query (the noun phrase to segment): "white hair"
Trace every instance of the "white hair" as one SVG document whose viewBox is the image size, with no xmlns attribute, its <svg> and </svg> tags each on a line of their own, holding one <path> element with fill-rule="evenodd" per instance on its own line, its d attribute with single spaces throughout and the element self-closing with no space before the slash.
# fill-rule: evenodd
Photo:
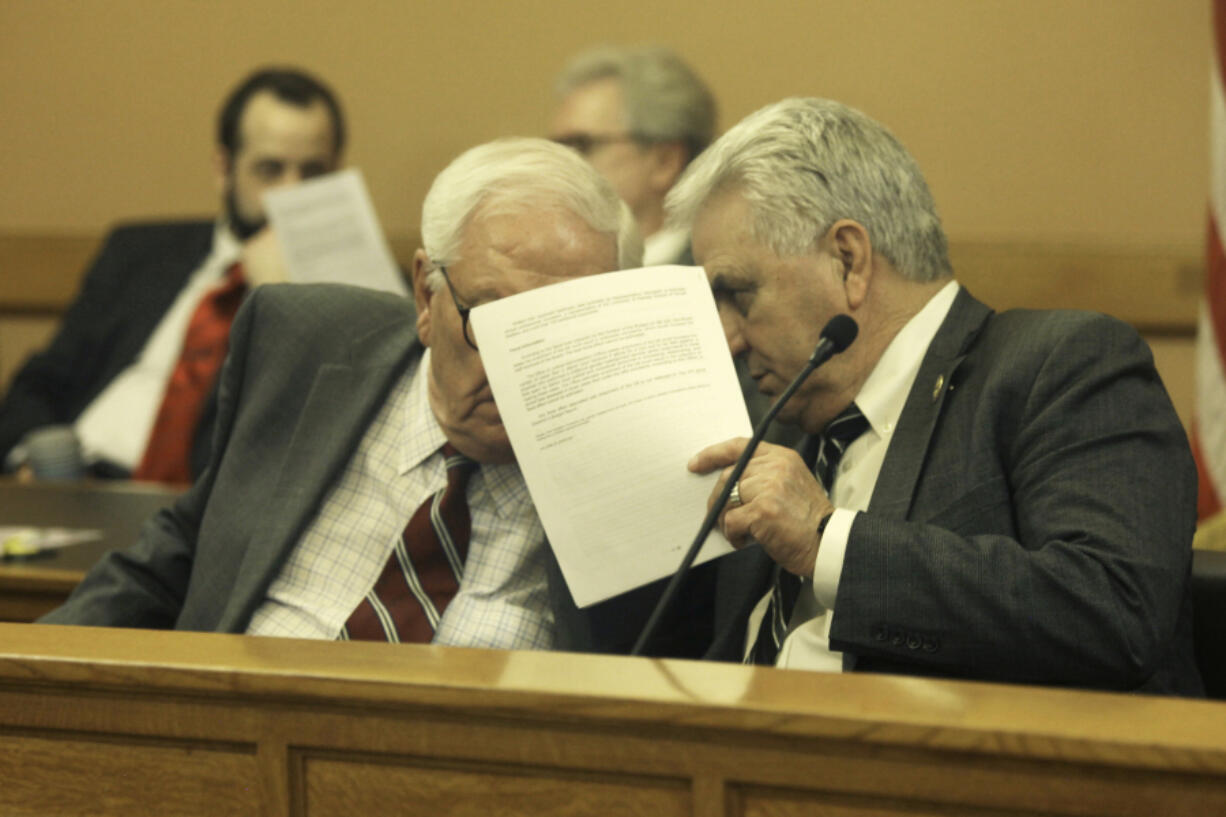
<svg viewBox="0 0 1226 817">
<path fill-rule="evenodd" d="M 689 160 L 698 155 L 713 139 L 716 121 L 716 105 L 714 97 L 705 83 L 675 52 L 663 47 L 645 46 L 626 48 L 604 46 L 579 54 L 569 63 L 554 84 L 560 98 L 586 83 L 613 77 L 621 83 L 628 129 L 635 138 L 648 142 L 681 141 L 687 146 Z"/>
<path fill-rule="evenodd" d="M 758 110 L 729 130 L 689 167 L 665 200 L 671 223 L 689 228 L 705 203 L 715 194 L 730 189 L 743 197 L 750 209 L 753 236 L 781 257 L 808 254 L 836 221 L 847 217 L 865 226 L 875 251 L 887 258 L 902 276 L 916 282 L 930 282 L 952 274 L 946 240 L 932 196 L 915 160 L 885 127 L 855 109 L 830 100 L 811 98 L 790 98 Z"/>
<path fill-rule="evenodd" d="M 434 291 L 443 283 L 436 267 L 457 263 L 463 232 L 479 208 L 483 213 L 518 210 L 522 208 L 560 207 L 574 214 L 598 232 L 616 242 L 618 267 L 623 269 L 641 266 L 643 244 L 632 214 L 605 179 L 572 150 L 540 138 L 504 138 L 472 148 L 453 160 L 434 180 L 423 202 L 421 230 L 423 246 L 434 268 L 426 281 Z"/>
</svg>

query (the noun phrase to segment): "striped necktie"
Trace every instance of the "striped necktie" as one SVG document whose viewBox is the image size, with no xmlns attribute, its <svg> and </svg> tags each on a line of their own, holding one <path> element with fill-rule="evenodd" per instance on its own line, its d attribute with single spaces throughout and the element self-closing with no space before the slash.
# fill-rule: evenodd
<svg viewBox="0 0 1226 817">
<path fill-rule="evenodd" d="M 753 647 L 746 656 L 745 663 L 774 665 L 780 648 L 787 634 L 788 626 L 801 586 L 801 578 L 775 565 L 773 575 L 771 598 L 761 624 Z M 828 495 L 832 488 L 836 470 L 846 448 L 868 428 L 868 422 L 856 405 L 853 403 L 826 426 L 820 437 L 813 472 Z"/>
<path fill-rule="evenodd" d="M 471 531 L 471 522 L 466 494 L 468 481 L 478 464 L 447 444 L 442 449 L 447 469 L 447 485 L 422 503 L 400 536 L 382 572 L 372 588 L 350 616 L 340 635 L 341 639 L 428 643 L 432 640 L 444 611 L 458 591 L 462 580 Z"/>
</svg>

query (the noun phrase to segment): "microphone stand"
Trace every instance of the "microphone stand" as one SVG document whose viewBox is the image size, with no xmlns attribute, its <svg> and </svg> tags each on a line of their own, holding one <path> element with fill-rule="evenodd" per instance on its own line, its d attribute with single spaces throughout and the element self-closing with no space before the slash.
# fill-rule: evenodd
<svg viewBox="0 0 1226 817">
<path fill-rule="evenodd" d="M 759 422 L 748 444 L 736 462 L 715 503 L 708 512 L 696 536 L 655 607 L 629 654 L 635 656 L 641 655 L 673 601 L 685 576 L 689 571 L 699 551 L 727 503 L 732 490 L 743 473 L 751 457 L 764 436 L 770 424 L 783 406 L 813 371 L 842 348 L 836 348 L 836 342 L 823 336 L 806 364 L 775 402 Z"/>
</svg>

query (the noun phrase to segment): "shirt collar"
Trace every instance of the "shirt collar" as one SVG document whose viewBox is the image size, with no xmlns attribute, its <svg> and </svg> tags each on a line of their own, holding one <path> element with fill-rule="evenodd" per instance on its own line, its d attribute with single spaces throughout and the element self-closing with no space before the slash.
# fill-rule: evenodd
<svg viewBox="0 0 1226 817">
<path fill-rule="evenodd" d="M 908 321 L 889 344 L 854 400 L 878 437 L 886 437 L 894 430 L 927 350 L 949 311 L 960 287 L 956 281 L 951 281 L 928 301 L 923 308 Z"/>
<path fill-rule="evenodd" d="M 430 369 L 430 351 L 428 347 L 423 353 L 413 374 L 402 416 L 399 449 L 398 474 L 404 475 L 437 453 L 447 440 L 429 402 L 428 380 Z M 506 464 L 482 464 L 474 476 L 470 491 L 483 491 L 492 504 L 495 514 L 501 518 L 512 518 L 525 503 L 532 502 L 518 464 Z"/>
<path fill-rule="evenodd" d="M 228 220 L 221 216 L 215 223 L 212 250 L 211 254 L 217 259 L 223 270 L 240 259 L 243 245 L 235 236 L 230 228 Z"/>
</svg>

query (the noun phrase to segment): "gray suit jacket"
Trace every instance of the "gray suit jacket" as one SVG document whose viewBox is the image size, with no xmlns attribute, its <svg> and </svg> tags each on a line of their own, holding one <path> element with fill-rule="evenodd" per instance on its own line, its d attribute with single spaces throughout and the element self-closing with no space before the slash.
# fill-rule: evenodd
<svg viewBox="0 0 1226 817">
<path fill-rule="evenodd" d="M 43 622 L 230 632 L 241 633 L 393 385 L 423 348 L 415 336 L 413 302 L 399 297 L 343 286 L 261 286 L 247 301 L 233 325 L 230 354 L 220 380 L 217 425 L 209 467 L 187 495 L 147 524 L 138 542 L 128 551 L 109 553 L 61 607 L 44 618 Z M 582 611 L 576 609 L 554 561 L 550 560 L 549 579 L 560 649 L 627 652 L 660 587 L 655 585 Z M 676 619 L 653 653 L 695 656 L 709 637 L 709 620 Z M 710 603 L 695 592 L 692 603 Z"/>
<path fill-rule="evenodd" d="M 1186 438 L 1154 368 L 1149 350 L 1133 330 L 1116 320 L 1089 313 L 1017 310 L 996 314 L 962 290 L 929 348 L 902 414 L 867 511 L 858 515 L 850 534 L 830 633 L 832 649 L 844 651 L 847 669 L 1199 695 L 1202 690 L 1191 652 L 1191 608 L 1187 588 L 1195 523 L 1196 477 Z M 716 638 L 709 657 L 739 659 L 748 612 L 769 584 L 770 560 L 754 547 L 722 560 L 717 589 Z"/>
</svg>

